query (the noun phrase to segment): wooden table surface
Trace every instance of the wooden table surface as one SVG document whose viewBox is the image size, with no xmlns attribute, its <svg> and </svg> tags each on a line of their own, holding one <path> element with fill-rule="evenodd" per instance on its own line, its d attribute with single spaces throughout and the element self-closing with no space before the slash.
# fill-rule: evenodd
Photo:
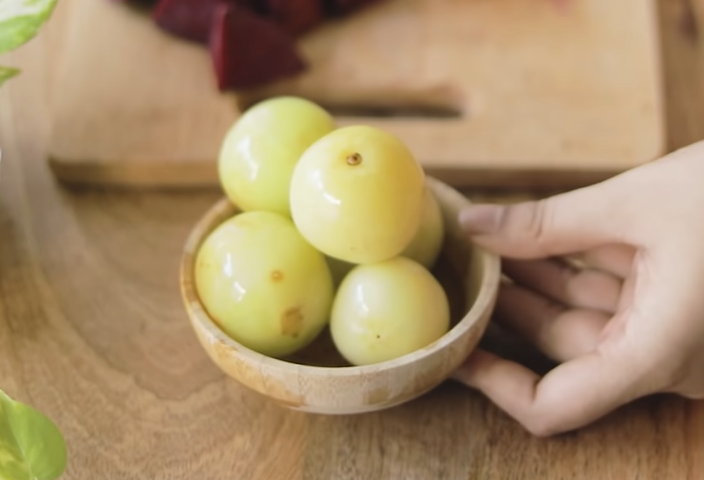
<svg viewBox="0 0 704 480">
<path fill-rule="evenodd" d="M 408 405 L 375 414 L 346 417 L 313 416 L 281 410 L 223 376 L 204 355 L 189 327 L 179 296 L 177 270 L 182 243 L 193 222 L 220 196 L 218 191 L 144 193 L 70 190 L 56 184 L 44 161 L 48 127 L 44 117 L 51 99 L 47 91 L 53 57 L 47 53 L 47 38 L 41 37 L 20 50 L 11 60 L 25 71 L 0 90 L 0 145 L 2 152 L 0 199 L 0 388 L 50 415 L 66 435 L 70 456 L 66 479 L 339 479 L 600 479 L 669 479 L 704 478 L 704 402 L 692 402 L 672 397 L 656 397 L 633 403 L 579 432 L 548 439 L 534 439 L 478 394 L 450 382 Z M 663 58 L 671 150 L 704 137 L 704 40 L 698 27 L 704 4 L 685 0 L 661 0 Z M 529 192 L 468 192 L 473 195 L 504 200 L 533 195 Z"/>
</svg>

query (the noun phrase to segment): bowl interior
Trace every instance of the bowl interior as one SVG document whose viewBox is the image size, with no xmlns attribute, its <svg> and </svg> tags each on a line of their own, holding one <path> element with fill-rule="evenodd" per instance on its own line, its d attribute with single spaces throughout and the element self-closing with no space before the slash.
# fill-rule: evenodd
<svg viewBox="0 0 704 480">
<path fill-rule="evenodd" d="M 451 317 L 451 328 L 457 325 L 467 312 L 467 305 L 471 305 L 476 298 L 479 281 L 467 281 L 469 289 L 465 288 L 465 282 L 468 277 L 469 269 L 468 261 L 453 263 L 448 253 L 448 246 L 446 245 L 431 272 L 444 288 L 449 300 Z M 316 340 L 307 347 L 293 354 L 281 359 L 294 363 L 313 366 L 336 367 L 352 366 L 339 353 L 334 346 L 328 326 L 326 327 Z"/>
<path fill-rule="evenodd" d="M 429 178 L 429 185 L 437 195 L 443 214 L 446 229 L 443 247 L 438 259 L 431 272 L 444 288 L 449 300 L 451 319 L 450 333 L 461 322 L 475 302 L 486 280 L 487 270 L 486 253 L 471 246 L 457 226 L 457 210 L 468 201 L 458 193 L 436 180 Z M 307 347 L 291 355 L 274 360 L 293 364 L 327 368 L 340 367 L 353 367 L 340 354 L 334 345 L 327 326 L 316 339 Z M 194 257 L 202 241 L 222 222 L 242 211 L 224 198 L 207 212 L 195 228 L 186 247 L 186 256 L 182 268 L 186 270 L 182 275 L 192 280 L 193 276 Z M 236 345 L 239 351 L 249 350 L 228 337 L 227 342 Z M 197 297 L 195 286 L 189 281 L 191 295 Z M 209 317 L 208 322 L 223 334 L 213 319 Z M 202 304 L 200 308 L 207 314 Z"/>
</svg>

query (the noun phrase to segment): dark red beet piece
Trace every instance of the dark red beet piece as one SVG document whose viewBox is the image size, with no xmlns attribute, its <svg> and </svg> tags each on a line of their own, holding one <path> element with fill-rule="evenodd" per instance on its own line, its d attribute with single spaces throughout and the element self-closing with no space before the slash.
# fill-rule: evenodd
<svg viewBox="0 0 704 480">
<path fill-rule="evenodd" d="M 322 0 L 265 0 L 266 6 L 266 12 L 287 31 L 293 35 L 299 35 L 311 29 L 319 24 L 323 21 L 325 16 L 323 7 Z"/>
<path fill-rule="evenodd" d="M 325 10 L 327 15 L 332 16 L 338 16 L 345 15 L 373 3 L 380 1 L 381 0 L 323 0 L 325 4 Z"/>
<path fill-rule="evenodd" d="M 153 6 L 156 2 L 158 0 L 109 0 L 115 3 L 121 3 L 129 5 L 131 5 L 139 7 L 149 7 Z"/>
<path fill-rule="evenodd" d="M 216 6 L 230 2 L 226 0 L 159 0 L 152 12 L 152 18 L 159 27 L 172 34 L 185 39 L 204 44 L 208 43 Z"/>
<path fill-rule="evenodd" d="M 216 7 L 210 39 L 210 51 L 220 91 L 250 88 L 302 72 L 308 64 L 301 58 L 296 49 L 295 40 L 271 19 L 260 16 L 248 9 L 234 4 L 221 4 Z"/>
<path fill-rule="evenodd" d="M 267 5 L 268 0 L 235 0 L 239 5 L 245 6 L 249 8 L 253 11 L 262 15 L 268 15 L 269 11 Z"/>
</svg>

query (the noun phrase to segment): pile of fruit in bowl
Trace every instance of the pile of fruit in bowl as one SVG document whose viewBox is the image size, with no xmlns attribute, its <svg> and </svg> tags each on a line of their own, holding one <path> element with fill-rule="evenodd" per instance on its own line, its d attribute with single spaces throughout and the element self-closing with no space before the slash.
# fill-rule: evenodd
<svg viewBox="0 0 704 480">
<path fill-rule="evenodd" d="M 457 212 L 469 201 L 450 187 L 428 176 L 405 144 L 389 132 L 366 125 L 336 127 L 333 117 L 318 105 L 298 97 L 276 97 L 250 107 L 224 137 L 217 168 L 225 198 L 206 213 L 189 237 L 182 265 L 182 290 L 189 316 L 203 347 L 221 369 L 246 385 L 293 408 L 323 413 L 349 413 L 380 409 L 410 400 L 440 384 L 477 344 L 492 310 L 500 275 L 499 259 L 469 244 L 456 224 Z"/>
</svg>

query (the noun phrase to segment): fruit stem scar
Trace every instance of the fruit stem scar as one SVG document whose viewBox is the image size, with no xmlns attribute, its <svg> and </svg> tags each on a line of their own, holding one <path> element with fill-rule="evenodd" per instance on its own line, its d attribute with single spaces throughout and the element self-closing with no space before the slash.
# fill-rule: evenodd
<svg viewBox="0 0 704 480">
<path fill-rule="evenodd" d="M 358 153 L 354 153 L 349 155 L 346 159 L 347 164 L 353 166 L 359 165 L 362 161 L 362 156 Z"/>
</svg>

